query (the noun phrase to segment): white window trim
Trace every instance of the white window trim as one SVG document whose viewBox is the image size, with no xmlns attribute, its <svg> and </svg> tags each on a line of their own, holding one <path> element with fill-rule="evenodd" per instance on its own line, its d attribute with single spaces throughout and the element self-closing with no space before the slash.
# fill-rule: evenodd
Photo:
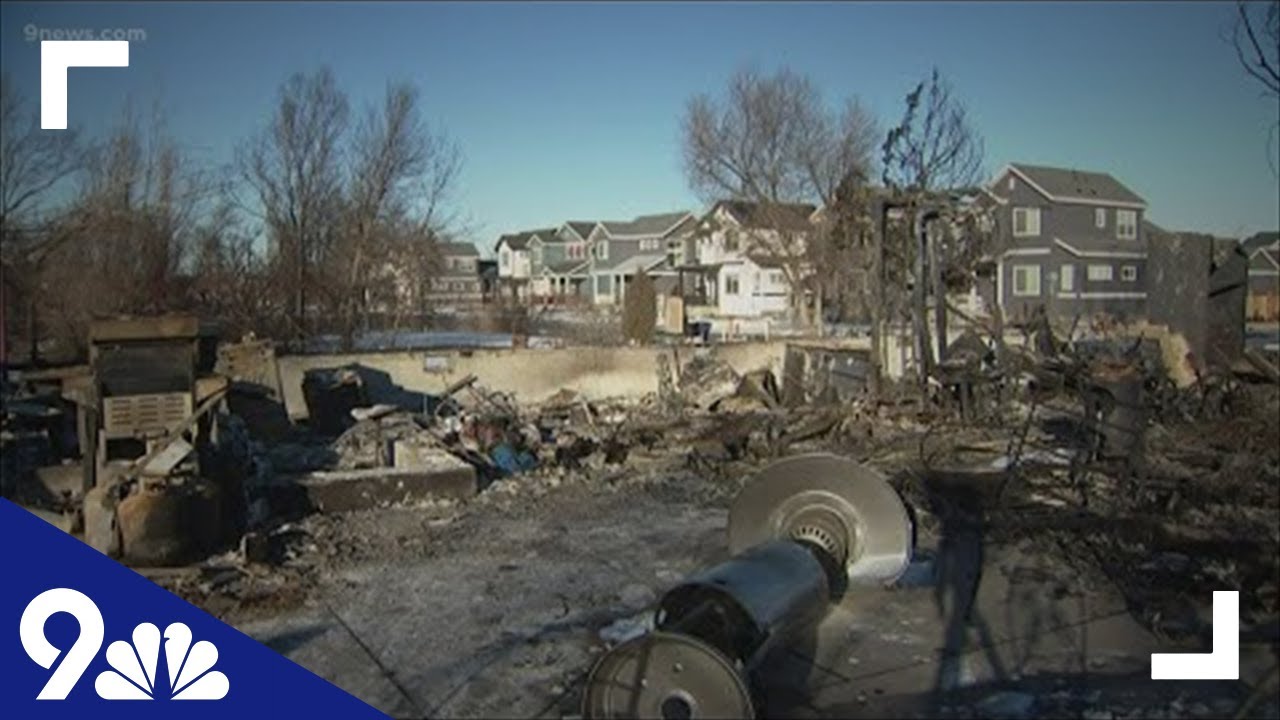
<svg viewBox="0 0 1280 720">
<path fill-rule="evenodd" d="M 1106 208 L 1100 208 L 1095 208 L 1095 227 L 1099 229 L 1106 229 Z"/>
<path fill-rule="evenodd" d="M 1114 280 L 1114 270 L 1112 265 L 1106 264 L 1091 264 L 1087 266 L 1087 279 L 1092 282 L 1107 282 Z"/>
<path fill-rule="evenodd" d="M 1038 237 L 1041 233 L 1041 215 L 1040 208 L 1036 207 L 1016 207 L 1012 209 L 1013 217 L 1012 225 L 1013 231 L 1013 236 L 1018 238 L 1029 237 Z M 1018 231 L 1018 224 L 1015 219 L 1020 211 L 1024 214 L 1024 221 L 1025 229 L 1021 232 Z"/>
<path fill-rule="evenodd" d="M 725 276 L 724 283 L 724 294 L 735 296 L 739 295 L 741 291 L 741 284 L 739 276 L 736 274 L 729 274 Z M 730 286 L 731 281 L 733 286 L 731 290 Z"/>
<path fill-rule="evenodd" d="M 1011 289 L 1013 297 L 1039 297 L 1041 293 L 1041 267 L 1037 265 L 1011 265 Z M 1027 287 L 1020 291 L 1018 287 L 1017 277 L 1020 271 L 1027 272 Z"/>
<path fill-rule="evenodd" d="M 1116 217 L 1116 235 L 1118 239 L 1127 240 L 1133 240 L 1137 238 L 1137 211 L 1133 210 L 1117 210 Z M 1133 222 L 1127 223 L 1122 221 L 1122 218 L 1131 218 Z"/>
<path fill-rule="evenodd" d="M 1075 266 L 1072 264 L 1063 264 L 1060 269 L 1059 280 L 1059 291 L 1062 293 L 1074 292 L 1074 274 Z"/>
<path fill-rule="evenodd" d="M 1133 265 L 1125 265 L 1121 267 L 1121 280 L 1127 282 L 1137 282 L 1137 266 Z"/>
</svg>

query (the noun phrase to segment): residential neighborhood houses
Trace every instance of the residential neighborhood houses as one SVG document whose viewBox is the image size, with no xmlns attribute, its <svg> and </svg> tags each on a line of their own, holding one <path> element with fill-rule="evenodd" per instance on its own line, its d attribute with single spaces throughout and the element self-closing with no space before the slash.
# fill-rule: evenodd
<svg viewBox="0 0 1280 720">
<path fill-rule="evenodd" d="M 1263 322 L 1280 322 L 1280 232 L 1260 232 L 1243 241 L 1241 245 L 1248 259 L 1248 282 L 1249 288 L 1246 315 L 1249 320 Z"/>
<path fill-rule="evenodd" d="M 707 322 L 719 331 L 750 321 L 796 322 L 798 309 L 813 300 L 812 265 L 806 250 L 818 228 L 823 210 L 808 204 L 782 204 L 766 209 L 754 202 L 721 199 L 700 216 L 685 210 L 637 216 L 628 220 L 564 221 L 557 225 L 502 234 L 495 243 L 496 283 L 490 298 L 475 277 L 478 254 L 451 243 L 446 251 L 451 264 L 435 286 L 442 297 L 474 300 L 482 297 L 527 305 L 604 308 L 621 306 L 637 272 L 655 279 L 660 327 L 679 334 L 694 323 Z M 1147 319 L 1148 295 L 1157 296 L 1148 268 L 1149 243 L 1195 234 L 1164 231 L 1148 219 L 1145 198 L 1107 172 L 1010 163 L 981 188 L 975 204 L 988 215 L 993 234 L 986 272 L 977 271 L 972 291 L 982 312 L 998 306 L 1007 322 L 1018 324 L 1042 312 L 1055 322 L 1068 322 L 1103 316 L 1122 321 Z M 1260 233 L 1239 246 L 1248 259 L 1248 318 L 1273 321 L 1280 312 L 1280 243 L 1274 233 Z"/>
</svg>

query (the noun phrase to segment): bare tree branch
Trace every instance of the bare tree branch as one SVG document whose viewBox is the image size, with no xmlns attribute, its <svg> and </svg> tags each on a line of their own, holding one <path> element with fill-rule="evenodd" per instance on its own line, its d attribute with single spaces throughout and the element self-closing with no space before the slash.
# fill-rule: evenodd
<svg viewBox="0 0 1280 720">
<path fill-rule="evenodd" d="M 311 75 L 294 74 L 281 86 L 275 114 L 268 126 L 239 151 L 238 163 L 242 179 L 249 189 L 263 219 L 266 233 L 275 249 L 276 288 L 292 296 L 294 331 L 298 337 L 306 333 L 307 288 L 314 283 L 308 279 L 308 270 L 330 245 L 342 189 L 340 144 L 348 125 L 348 102 L 327 67 Z"/>
<path fill-rule="evenodd" d="M 1265 94 L 1280 98 L 1280 0 L 1271 0 L 1265 3 L 1237 0 L 1237 17 L 1233 33 L 1233 43 L 1240 63 L 1247 73 L 1263 84 Z M 1261 13 L 1252 12 L 1255 8 L 1265 7 L 1265 11 Z"/>
<path fill-rule="evenodd" d="M 731 200 L 749 203 L 756 227 L 743 239 L 751 245 L 745 250 L 781 268 L 797 305 L 803 302 L 806 289 L 820 296 L 830 274 L 840 269 L 818 262 L 820 240 L 807 215 L 815 206 L 831 203 L 839 186 L 850 177 L 869 178 L 878 131 L 874 116 L 855 99 L 848 100 L 842 114 L 829 109 L 809 79 L 784 68 L 767 77 L 745 68 L 731 77 L 722 102 L 700 94 L 689 101 L 683 120 L 683 149 L 686 176 L 691 187 L 707 201 Z"/>
<path fill-rule="evenodd" d="M 952 95 L 950 87 L 935 68 L 928 79 L 920 83 L 907 96 L 903 117 L 899 125 L 890 130 L 883 145 L 883 182 L 887 187 L 912 193 L 928 193 L 977 185 L 981 176 L 984 151 L 983 139 L 970 124 L 963 104 Z"/>
<path fill-rule="evenodd" d="M 0 229 L 7 241 L 14 241 L 18 232 L 31 233 L 41 221 L 38 215 L 41 202 L 52 188 L 82 167 L 83 159 L 77 130 L 67 130 L 58 132 L 41 130 L 37 111 L 29 112 L 7 73 L 0 80 Z"/>
</svg>

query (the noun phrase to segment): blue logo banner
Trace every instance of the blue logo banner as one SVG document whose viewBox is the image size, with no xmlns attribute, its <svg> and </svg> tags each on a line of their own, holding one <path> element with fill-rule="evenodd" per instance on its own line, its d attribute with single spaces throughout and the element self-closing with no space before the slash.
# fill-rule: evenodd
<svg viewBox="0 0 1280 720">
<path fill-rule="evenodd" d="M 26 718 L 228 718 L 286 717 L 381 718 L 385 715 L 274 651 L 8 501 L 0 500 L 0 548 L 5 560 L 0 592 L 0 703 L 5 717 Z"/>
</svg>

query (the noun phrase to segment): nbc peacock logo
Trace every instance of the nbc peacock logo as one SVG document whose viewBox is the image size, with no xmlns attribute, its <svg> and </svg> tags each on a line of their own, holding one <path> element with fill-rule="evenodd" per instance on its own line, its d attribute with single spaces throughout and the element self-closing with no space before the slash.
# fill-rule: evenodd
<svg viewBox="0 0 1280 720">
<path fill-rule="evenodd" d="M 192 642 L 192 631 L 180 621 L 169 624 L 162 635 L 157 625 L 145 622 L 134 627 L 130 641 L 118 640 L 108 646 L 104 657 L 111 669 L 98 674 L 93 685 L 99 697 L 108 700 L 148 700 L 163 696 L 173 700 L 220 700 L 230 692 L 227 675 L 213 669 L 220 657 L 216 646 L 208 641 Z M 20 621 L 20 638 L 24 649 L 34 662 L 52 672 L 36 700 L 65 700 L 96 657 L 104 639 L 104 621 L 98 606 L 86 595 L 72 588 L 54 588 L 38 595 L 26 607 Z M 44 632 L 46 621 L 56 613 L 67 613 L 78 621 L 80 633 L 67 649 L 54 646 Z M 167 686 L 159 684 L 160 658 L 163 649 Z"/>
<path fill-rule="evenodd" d="M 140 623 L 132 632 L 132 643 L 121 640 L 113 642 L 106 650 L 106 660 L 113 669 L 102 672 L 96 678 L 95 689 L 101 698 L 109 700 L 147 700 L 155 697 L 162 636 L 157 626 L 150 623 Z M 192 644 L 192 632 L 183 622 L 169 624 L 163 634 L 163 647 L 171 700 L 219 700 L 229 692 L 229 679 L 222 672 L 212 669 L 218 658 L 218 651 L 213 643 L 203 640 Z"/>
</svg>

